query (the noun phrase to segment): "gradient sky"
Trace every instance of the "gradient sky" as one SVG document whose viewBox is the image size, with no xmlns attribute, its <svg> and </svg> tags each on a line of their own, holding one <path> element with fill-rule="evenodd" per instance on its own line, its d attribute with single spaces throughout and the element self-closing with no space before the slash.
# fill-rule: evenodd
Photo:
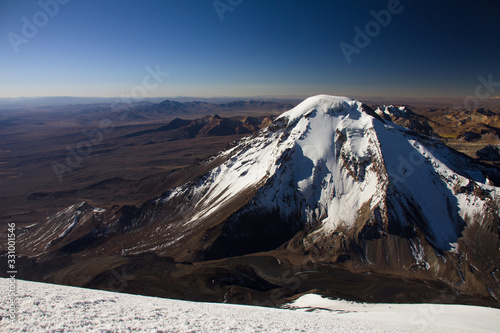
<svg viewBox="0 0 500 333">
<path fill-rule="evenodd" d="M 390 1 L 303 1 L 245 0 L 225 13 L 222 22 L 211 0 L 72 0 L 60 7 L 58 13 L 49 19 L 27 43 L 18 45 L 17 54 L 9 39 L 9 32 L 22 36 L 23 16 L 30 22 L 42 9 L 36 0 L 0 0 L 0 97 L 39 96 L 87 96 L 112 97 L 130 94 L 133 88 L 141 85 L 148 66 L 170 73 L 157 88 L 146 92 L 148 97 L 195 96 L 199 97 L 236 96 L 310 95 L 323 93 L 348 96 L 459 97 L 473 95 L 480 75 L 500 82 L 500 2 L 491 0 L 448 1 L 401 0 L 402 12 L 392 16 L 391 22 L 357 54 L 352 54 L 352 62 L 348 64 L 339 46 L 342 41 L 354 45 L 355 26 L 364 30 L 367 23 L 374 20 L 369 11 L 386 9 Z M 238 0 L 219 0 L 223 3 L 238 3 Z M 493 94 L 500 95 L 500 86 Z M 49 3 L 56 0 L 40 0 Z"/>
</svg>

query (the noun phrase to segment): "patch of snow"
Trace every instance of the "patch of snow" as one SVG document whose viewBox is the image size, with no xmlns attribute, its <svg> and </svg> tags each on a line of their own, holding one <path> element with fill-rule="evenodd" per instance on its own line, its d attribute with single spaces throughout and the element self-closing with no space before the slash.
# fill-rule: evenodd
<svg viewBox="0 0 500 333">
<path fill-rule="evenodd" d="M 417 264 L 421 267 L 426 267 L 424 268 L 429 269 L 430 267 L 429 263 L 425 260 L 425 251 L 423 247 L 417 238 L 418 244 L 415 244 L 415 241 L 413 240 L 410 241 L 410 249 L 415 259 Z"/>
<path fill-rule="evenodd" d="M 420 325 L 422 331 L 432 331 L 441 329 L 442 332 L 454 331 L 456 332 L 469 331 L 496 332 L 500 318 L 500 309 L 475 306 L 439 304 L 384 304 L 362 303 L 351 302 L 343 300 L 334 300 L 326 298 L 316 294 L 306 294 L 293 302 L 284 306 L 287 308 L 310 311 L 315 309 L 320 310 L 327 310 L 339 314 L 344 318 L 354 321 L 367 318 L 371 319 L 375 321 L 390 319 L 391 322 L 407 323 L 410 327 L 414 325 Z"/>
<path fill-rule="evenodd" d="M 284 113 L 280 115 L 277 119 L 287 118 L 289 125 L 292 124 L 297 120 L 307 115 L 311 112 L 318 109 L 325 114 L 334 112 L 340 110 L 344 108 L 352 108 L 358 102 L 348 97 L 333 96 L 325 95 L 316 95 L 308 98 L 291 110 Z"/>
<path fill-rule="evenodd" d="M 404 118 L 408 117 L 408 111 L 406 107 L 402 106 L 396 107 L 392 105 L 386 106 L 385 105 L 377 108 L 375 111 L 378 115 L 382 116 L 387 115 L 392 118 L 393 117 L 400 117 Z"/>
</svg>

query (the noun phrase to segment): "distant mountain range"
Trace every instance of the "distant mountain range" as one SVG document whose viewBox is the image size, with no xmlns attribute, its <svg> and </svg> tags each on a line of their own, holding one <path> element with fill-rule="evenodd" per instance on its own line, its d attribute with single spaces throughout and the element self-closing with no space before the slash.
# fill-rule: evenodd
<svg viewBox="0 0 500 333">
<path fill-rule="evenodd" d="M 155 129 L 140 131 L 129 134 L 125 136 L 129 138 L 147 135 L 152 133 L 169 132 L 170 140 L 177 140 L 209 136 L 220 136 L 244 134 L 250 134 L 255 132 L 270 125 L 275 116 L 243 117 L 239 116 L 226 118 L 223 118 L 217 115 L 211 116 L 206 116 L 202 118 L 191 120 L 176 118 L 164 126 L 159 127 Z"/>
<path fill-rule="evenodd" d="M 62 96 L 60 97 L 27 97 L 7 98 L 9 97 L 0 98 L 0 108 L 5 107 L 31 107 L 62 106 L 84 104 L 114 104 L 121 103 L 142 104 L 146 103 L 151 104 L 160 104 L 163 102 L 164 107 L 170 104 L 175 106 L 175 103 L 191 103 L 196 104 L 200 103 L 211 104 L 230 104 L 236 99 L 232 97 L 206 98 L 194 97 L 185 97 L 171 98 L 159 97 L 141 98 L 133 99 L 125 97 L 80 97 Z M 255 97 L 251 98 L 239 99 L 240 102 L 246 101 L 250 101 L 254 103 L 259 103 L 254 99 L 269 101 L 279 103 L 294 101 L 299 100 L 293 97 L 273 98 L 263 98 Z"/>
<path fill-rule="evenodd" d="M 248 101 L 239 100 L 226 103 L 210 103 L 198 101 L 188 102 L 178 102 L 171 100 L 165 100 L 159 103 L 145 103 L 133 107 L 128 110 L 130 116 L 135 117 L 140 116 L 148 118 L 169 115 L 178 116 L 210 114 L 232 112 L 238 111 L 245 112 L 254 112 L 265 111 L 271 114 L 279 114 L 295 106 L 295 104 L 279 102 L 259 101 L 250 100 Z"/>
</svg>

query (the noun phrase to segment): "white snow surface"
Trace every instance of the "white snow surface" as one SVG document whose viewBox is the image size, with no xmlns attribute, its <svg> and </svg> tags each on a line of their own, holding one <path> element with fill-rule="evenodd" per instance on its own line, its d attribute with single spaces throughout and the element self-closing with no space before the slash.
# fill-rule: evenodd
<svg viewBox="0 0 500 333">
<path fill-rule="evenodd" d="M 117 293 L 72 287 L 17 280 L 17 319 L 14 321 L 7 317 L 7 308 L 3 300 L 0 306 L 0 332 L 186 332 L 441 332 L 496 332 L 500 321 L 500 310 L 483 307 L 456 305 L 416 304 L 369 304 L 325 299 L 318 295 L 310 294 L 303 296 L 287 306 L 294 309 L 282 309 L 226 304 L 191 302 Z M 7 279 L 0 278 L 0 283 L 4 292 L 8 284 Z"/>
</svg>

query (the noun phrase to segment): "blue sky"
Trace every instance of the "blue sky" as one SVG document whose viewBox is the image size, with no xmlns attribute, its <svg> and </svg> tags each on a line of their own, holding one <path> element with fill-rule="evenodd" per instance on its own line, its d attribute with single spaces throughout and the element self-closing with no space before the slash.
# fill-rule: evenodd
<svg viewBox="0 0 500 333">
<path fill-rule="evenodd" d="M 148 66 L 170 73 L 156 88 L 147 91 L 147 97 L 195 96 L 200 97 L 235 96 L 272 96 L 279 95 L 302 96 L 322 93 L 353 96 L 422 97 L 462 97 L 473 94 L 478 82 L 477 77 L 492 75 L 493 81 L 500 81 L 500 5 L 495 1 L 434 1 L 400 0 L 397 14 L 391 14 L 391 21 L 370 39 L 370 43 L 352 54 L 349 64 L 339 45 L 344 42 L 355 47 L 355 26 L 363 30 L 374 18 L 369 12 L 387 10 L 389 3 L 397 4 L 397 0 L 377 1 L 318 1 L 220 0 L 232 9 L 224 12 L 221 20 L 212 0 L 144 0 L 140 1 L 112 0 L 65 0 L 53 17 L 39 13 L 42 9 L 38 1 L 0 0 L 0 97 L 39 96 L 89 96 L 112 97 L 130 94 L 132 89 L 142 84 Z M 27 39 L 23 32 L 23 17 L 31 23 L 38 19 L 38 31 Z M 55 0 L 41 0 L 42 4 L 53 4 Z"/>
</svg>

